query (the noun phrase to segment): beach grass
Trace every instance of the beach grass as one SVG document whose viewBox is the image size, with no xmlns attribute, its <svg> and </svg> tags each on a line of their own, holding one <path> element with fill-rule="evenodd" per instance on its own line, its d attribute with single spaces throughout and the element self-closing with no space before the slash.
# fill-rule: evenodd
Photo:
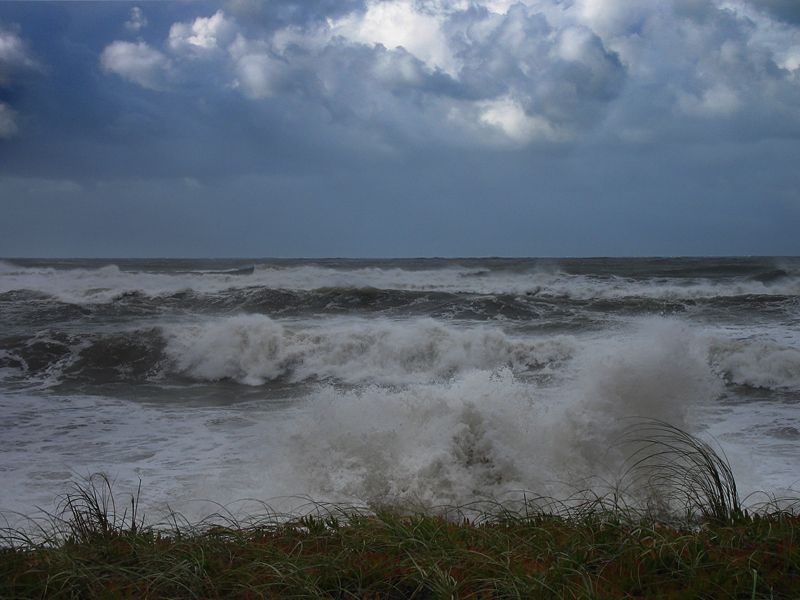
<svg viewBox="0 0 800 600">
<path fill-rule="evenodd" d="M 0 533 L 0 598 L 472 598 L 687 598 L 800 598 L 800 515 L 790 506 L 770 503 L 745 509 L 726 461 L 706 444 L 666 424 L 653 422 L 631 438 L 638 444 L 629 467 L 631 478 L 649 483 L 662 502 L 633 505 L 622 501 L 619 495 L 591 495 L 560 502 L 528 496 L 520 504 L 453 508 L 410 514 L 398 507 L 370 509 L 318 504 L 300 517 L 265 513 L 240 520 L 225 511 L 194 525 L 173 512 L 166 523 L 148 525 L 140 513 L 139 492 L 117 503 L 109 479 L 99 474 L 73 486 L 64 496 L 59 511 L 31 521 L 27 529 L 8 527 Z"/>
</svg>

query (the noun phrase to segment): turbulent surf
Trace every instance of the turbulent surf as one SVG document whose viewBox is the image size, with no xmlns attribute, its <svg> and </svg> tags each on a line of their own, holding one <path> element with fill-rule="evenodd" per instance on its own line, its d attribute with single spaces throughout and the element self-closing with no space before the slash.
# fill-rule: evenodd
<svg viewBox="0 0 800 600">
<path fill-rule="evenodd" d="M 110 474 L 123 488 L 143 479 L 154 508 L 169 506 L 190 512 L 200 498 L 224 503 L 252 497 L 279 504 L 288 497 L 375 504 L 399 502 L 421 506 L 503 498 L 520 490 L 557 496 L 614 481 L 625 460 L 617 440 L 630 417 L 656 417 L 720 443 L 744 488 L 781 495 L 797 492 L 800 440 L 800 260 L 788 258 L 662 259 L 182 260 L 7 260 L 0 263 L 0 406 L 5 442 L 0 450 L 0 511 L 26 511 L 49 504 L 70 477 L 100 471 Z"/>
</svg>

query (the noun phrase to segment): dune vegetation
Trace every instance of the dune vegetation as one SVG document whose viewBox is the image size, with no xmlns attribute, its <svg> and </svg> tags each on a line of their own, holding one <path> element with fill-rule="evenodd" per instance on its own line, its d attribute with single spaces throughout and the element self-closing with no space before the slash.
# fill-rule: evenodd
<svg viewBox="0 0 800 600">
<path fill-rule="evenodd" d="M 476 507 L 450 507 L 412 515 L 399 508 L 368 509 L 318 504 L 300 517 L 270 513 L 239 519 L 223 511 L 200 523 L 191 523 L 173 513 L 165 523 L 148 524 L 140 514 L 139 493 L 123 502 L 114 496 L 110 480 L 100 474 L 74 486 L 63 496 L 59 512 L 30 519 L 26 529 L 8 527 L 0 533 L 0 598 L 611 598 L 800 598 L 800 520 L 794 504 L 774 501 L 744 508 L 727 462 L 707 444 L 664 423 L 649 422 L 637 427 L 627 478 L 649 492 L 646 501 L 630 502 L 621 494 L 584 494 L 563 502 L 531 497 L 513 506 L 483 503 Z"/>
</svg>

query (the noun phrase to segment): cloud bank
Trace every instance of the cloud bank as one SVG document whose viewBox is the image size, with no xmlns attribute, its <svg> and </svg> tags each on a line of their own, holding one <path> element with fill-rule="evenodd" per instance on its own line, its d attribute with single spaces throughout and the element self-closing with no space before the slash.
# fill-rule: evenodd
<svg viewBox="0 0 800 600">
<path fill-rule="evenodd" d="M 746 127 L 750 136 L 797 135 L 800 122 L 795 108 L 800 100 L 800 42 L 790 14 L 780 3 L 697 0 L 644 0 L 634 5 L 622 0 L 578 0 L 570 4 L 551 0 L 506 1 L 502 0 L 369 0 L 343 11 L 321 5 L 312 17 L 298 9 L 288 22 L 247 21 L 255 7 L 239 1 L 224 10 L 171 24 L 167 38 L 154 43 L 114 41 L 102 51 L 103 68 L 147 89 L 164 90 L 209 78 L 255 102 L 275 98 L 320 106 L 335 120 L 357 125 L 387 139 L 400 137 L 405 142 L 432 140 L 452 145 L 506 148 L 542 144 L 563 144 L 599 136 L 631 142 L 667 137 L 675 134 L 704 136 L 720 122 L 759 121 L 759 128 Z"/>
<path fill-rule="evenodd" d="M 394 0 L 201 0 L 169 3 L 0 3 L 0 255 L 261 255 L 292 256 L 722 254 L 798 254 L 800 108 L 800 18 L 792 3 L 773 0 Z"/>
<path fill-rule="evenodd" d="M 39 65 L 17 32 L 11 29 L 4 28 L 0 22 L 0 140 L 13 138 L 20 129 L 17 123 L 18 115 L 7 102 L 2 101 L 4 93 L 13 90 L 16 85 L 16 79 L 27 72 L 39 70 Z"/>
</svg>

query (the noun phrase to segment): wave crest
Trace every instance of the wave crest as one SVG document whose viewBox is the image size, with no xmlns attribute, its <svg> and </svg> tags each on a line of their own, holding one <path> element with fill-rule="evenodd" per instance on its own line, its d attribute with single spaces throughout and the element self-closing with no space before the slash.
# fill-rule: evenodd
<svg viewBox="0 0 800 600">
<path fill-rule="evenodd" d="M 800 391 L 800 349 L 765 339 L 737 339 L 733 340 L 717 340 L 711 346 L 710 359 L 715 368 L 727 380 L 735 384 L 757 388 L 781 391 Z"/>
<path fill-rule="evenodd" d="M 260 385 L 267 381 L 284 378 L 293 381 L 332 379 L 349 384 L 372 383 L 391 385 L 443 379 L 471 369 L 489 370 L 508 367 L 518 372 L 544 368 L 569 357 L 573 349 L 570 338 L 556 337 L 539 342 L 515 338 L 494 327 L 473 327 L 465 330 L 430 319 L 406 321 L 344 319 L 336 324 L 293 330 L 263 315 L 243 315 L 218 320 L 211 323 L 174 328 L 167 333 L 166 353 L 179 372 L 201 380 L 231 379 L 250 385 Z"/>
</svg>

